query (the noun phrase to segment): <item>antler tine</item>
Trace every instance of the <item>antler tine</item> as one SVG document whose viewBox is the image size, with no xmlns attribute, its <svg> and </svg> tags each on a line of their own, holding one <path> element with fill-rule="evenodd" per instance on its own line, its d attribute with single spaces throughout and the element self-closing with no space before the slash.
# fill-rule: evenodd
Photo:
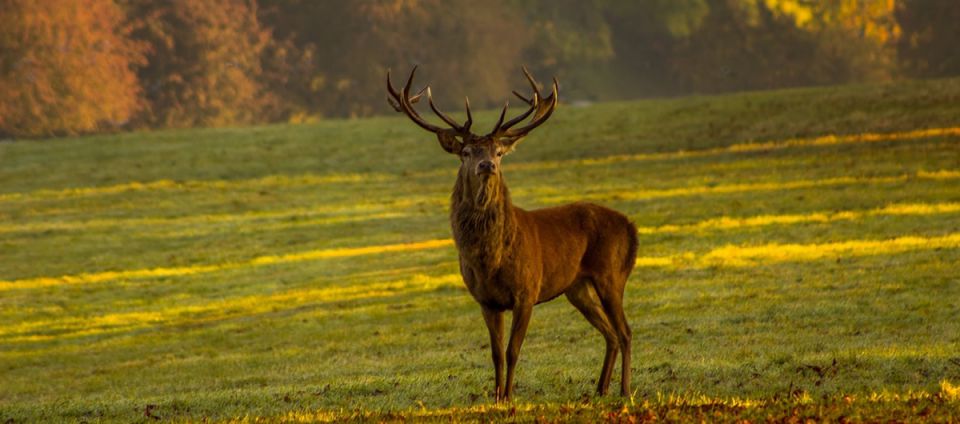
<svg viewBox="0 0 960 424">
<path fill-rule="evenodd" d="M 502 132 L 507 130 L 526 119 L 536 109 L 540 101 L 539 98 L 539 93 L 534 92 L 532 98 L 528 103 L 530 106 L 525 112 L 518 116 L 510 120 L 497 129 Z"/>
<path fill-rule="evenodd" d="M 423 90 L 412 100 L 409 94 L 412 83 L 417 68 L 415 65 L 401 94 L 393 87 L 391 79 L 390 70 L 387 71 L 387 88 L 392 100 L 388 98 L 388 102 L 399 112 L 403 112 L 415 123 L 419 126 L 429 131 L 436 133 L 444 130 L 443 128 L 430 124 L 419 115 L 413 107 L 412 103 L 421 97 Z"/>
<path fill-rule="evenodd" d="M 489 135 L 497 134 L 500 131 L 505 118 L 505 116 L 508 110 L 509 102 L 505 102 L 505 103 L 498 120 L 493 129 Z"/>
<path fill-rule="evenodd" d="M 546 120 L 545 115 L 552 113 L 551 109 L 555 106 L 557 81 L 554 77 L 554 91 L 550 98 L 546 98 L 547 102 L 541 102 L 542 97 L 539 91 L 538 84 L 526 67 L 522 66 L 523 73 L 530 85 L 533 92 L 530 99 L 528 99 L 516 91 L 512 93 L 530 106 L 527 111 L 502 125 L 498 124 L 490 135 L 514 137 L 522 136 Z M 511 128 L 529 117 L 533 113 L 533 121 L 526 127 L 516 130 L 510 131 Z"/>
<path fill-rule="evenodd" d="M 558 103 L 558 82 L 556 78 L 553 78 L 552 91 L 550 95 L 542 102 L 534 106 L 537 110 L 532 122 L 523 127 L 515 129 L 509 129 L 501 133 L 504 136 L 515 138 L 522 137 L 548 120 L 554 111 Z"/>
<path fill-rule="evenodd" d="M 387 97 L 388 104 L 397 112 L 403 112 L 403 111 L 399 104 L 397 104 L 395 100 L 394 101 L 391 97 Z"/>
<path fill-rule="evenodd" d="M 538 120 L 541 116 L 549 111 L 549 109 L 553 107 L 552 102 L 552 98 L 555 97 L 556 90 L 555 88 L 559 86 L 556 78 L 553 78 L 552 91 L 551 95 L 544 101 L 537 105 L 537 109 L 534 115 L 533 120 Z"/>
<path fill-rule="evenodd" d="M 515 91 L 512 91 L 513 94 L 520 99 L 525 103 L 531 106 L 533 102 L 532 98 L 528 99 L 518 92 L 514 90 Z"/>
<path fill-rule="evenodd" d="M 432 98 L 432 91 L 428 85 L 426 91 L 429 105 L 436 115 L 438 116 L 445 122 L 456 130 L 462 132 L 464 131 L 464 127 L 460 125 L 450 117 L 438 109 L 435 105 Z"/>
<path fill-rule="evenodd" d="M 524 74 L 531 86 L 533 93 L 538 97 L 542 97 L 539 92 L 538 86 L 535 80 L 526 67 L 527 66 L 522 66 L 522 70 Z M 517 91 L 513 90 L 512 93 L 521 100 L 528 105 L 532 105 L 534 101 L 533 95 L 529 100 Z"/>
<path fill-rule="evenodd" d="M 429 87 L 427 86 L 420 90 L 416 95 L 411 97 L 408 99 L 410 104 L 414 104 L 418 102 L 422 97 Z"/>
<path fill-rule="evenodd" d="M 522 71 L 530 84 L 533 92 L 539 95 L 539 89 L 537 84 L 535 80 L 525 65 L 522 65 Z"/>
<path fill-rule="evenodd" d="M 536 97 L 543 99 L 543 97 L 540 93 L 538 86 L 538 84 L 535 80 L 532 75 L 525 66 L 522 67 L 523 72 L 531 86 L 532 89 Z M 533 119 L 536 120 L 546 112 L 547 108 L 551 107 L 551 102 L 547 101 L 549 102 L 544 102 L 537 105 L 537 110 L 535 114 Z M 553 84 L 558 86 L 558 82 L 556 78 L 557 77 L 553 77 Z M 557 91 L 555 89 L 554 93 Z M 534 99 L 530 100 L 533 101 Z"/>
<path fill-rule="evenodd" d="M 393 109 L 398 112 L 403 112 L 403 110 L 399 104 L 392 98 L 388 96 L 387 100 Z M 421 98 L 425 91 L 427 87 L 423 88 L 418 94 L 414 96 L 409 99 L 410 104 L 414 104 L 418 102 Z"/>
<path fill-rule="evenodd" d="M 465 96 L 465 107 L 467 118 L 463 126 L 463 131 L 469 131 L 471 126 L 472 126 L 473 120 L 471 112 L 469 98 Z"/>
<path fill-rule="evenodd" d="M 404 87 L 402 92 L 403 96 L 401 100 L 409 106 L 413 105 L 412 104 L 410 95 L 410 91 L 416 71 L 418 67 L 414 66 L 408 79 Z M 410 111 L 416 113 L 411 106 Z M 424 92 L 422 89 L 420 93 Z"/>
<path fill-rule="evenodd" d="M 388 69 L 386 75 L 386 79 L 388 92 L 390 96 L 387 100 L 390 105 L 398 112 L 403 112 L 403 110 L 398 102 L 399 95 L 395 89 L 392 85 L 391 76 L 391 71 L 392 70 Z"/>
</svg>

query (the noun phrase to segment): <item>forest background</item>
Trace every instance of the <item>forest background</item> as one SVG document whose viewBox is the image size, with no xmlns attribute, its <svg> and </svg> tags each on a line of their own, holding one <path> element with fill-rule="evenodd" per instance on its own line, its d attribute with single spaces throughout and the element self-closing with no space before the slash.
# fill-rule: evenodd
<svg viewBox="0 0 960 424">
<path fill-rule="evenodd" d="M 480 3 L 466 0 L 45 0 L 0 0 L 0 138 L 29 138 L 153 128 L 210 127 L 371 116 L 391 111 L 385 100 L 384 75 L 392 67 L 400 79 L 416 63 L 432 83 L 441 105 L 451 109 L 468 93 L 474 107 L 496 107 L 522 80 L 519 67 L 525 63 L 535 74 L 560 77 L 564 102 L 589 102 L 821 85 L 960 76 L 960 2 L 953 0 L 491 0 Z"/>
</svg>

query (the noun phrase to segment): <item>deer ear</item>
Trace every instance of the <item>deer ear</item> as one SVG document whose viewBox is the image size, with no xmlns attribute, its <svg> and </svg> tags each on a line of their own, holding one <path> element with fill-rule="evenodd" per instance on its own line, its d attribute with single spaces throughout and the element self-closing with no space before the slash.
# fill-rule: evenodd
<svg viewBox="0 0 960 424">
<path fill-rule="evenodd" d="M 461 142 L 456 137 L 455 133 L 447 131 L 438 131 L 437 134 L 438 140 L 442 148 L 449 153 L 459 155 L 461 151 L 463 146 Z"/>
</svg>

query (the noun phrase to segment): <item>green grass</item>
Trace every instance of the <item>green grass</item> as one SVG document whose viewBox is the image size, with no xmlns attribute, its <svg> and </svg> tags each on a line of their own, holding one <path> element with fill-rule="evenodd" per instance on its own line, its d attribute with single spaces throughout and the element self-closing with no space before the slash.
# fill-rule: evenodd
<svg viewBox="0 0 960 424">
<path fill-rule="evenodd" d="M 603 349 L 601 336 L 562 298 L 536 308 L 519 367 L 516 403 L 491 405 L 492 373 L 480 311 L 459 281 L 455 249 L 443 241 L 423 246 L 408 244 L 448 239 L 447 201 L 457 164 L 429 135 L 400 117 L 325 122 L 314 125 L 152 132 L 0 144 L 0 422 L 46 421 L 263 420 L 654 420 L 819 419 L 890 420 L 960 420 L 960 143 L 960 79 L 809 89 L 563 108 L 504 162 L 515 203 L 531 209 L 586 198 L 624 211 L 641 227 L 640 264 L 628 284 L 625 308 L 634 331 L 633 396 L 629 399 L 592 397 Z M 478 114 L 479 125 L 493 123 L 494 115 Z"/>
</svg>

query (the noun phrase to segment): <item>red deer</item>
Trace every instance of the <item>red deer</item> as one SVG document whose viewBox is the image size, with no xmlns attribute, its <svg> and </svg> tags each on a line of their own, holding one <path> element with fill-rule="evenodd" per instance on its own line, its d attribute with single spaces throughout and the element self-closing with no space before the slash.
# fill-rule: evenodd
<svg viewBox="0 0 960 424">
<path fill-rule="evenodd" d="M 457 179 L 453 188 L 450 221 L 459 256 L 460 272 L 470 293 L 480 305 L 489 334 L 495 373 L 495 398 L 497 402 L 511 399 L 515 368 L 534 305 L 551 300 L 563 294 L 603 336 L 606 342 L 606 351 L 597 387 L 598 395 L 606 394 L 618 353 L 622 353 L 621 396 L 630 395 L 631 332 L 623 310 L 624 287 L 635 264 L 638 244 L 636 227 L 623 214 L 596 204 L 578 203 L 529 211 L 514 206 L 501 173 L 501 157 L 513 150 L 520 140 L 551 117 L 558 104 L 558 83 L 554 77 L 551 95 L 542 99 L 536 82 L 527 70 L 522 69 L 533 90 L 530 99 L 514 91 L 530 108 L 504 123 L 508 105 L 504 106 L 493 131 L 479 137 L 470 131 L 473 121 L 468 100 L 466 100 L 466 121 L 460 124 L 435 106 L 429 86 L 411 97 L 415 66 L 401 92 L 394 88 L 387 73 L 388 100 L 397 111 L 405 113 L 415 124 L 437 135 L 441 147 L 447 152 L 458 156 L 461 162 Z M 445 128 L 429 123 L 414 109 L 413 104 L 421 99 L 424 91 L 435 114 L 450 127 Z M 511 333 L 505 353 L 503 344 L 503 317 L 506 310 L 512 311 Z M 507 366 L 505 383 L 503 377 L 503 364 Z M 528 116 L 531 121 L 518 127 Z"/>
</svg>

